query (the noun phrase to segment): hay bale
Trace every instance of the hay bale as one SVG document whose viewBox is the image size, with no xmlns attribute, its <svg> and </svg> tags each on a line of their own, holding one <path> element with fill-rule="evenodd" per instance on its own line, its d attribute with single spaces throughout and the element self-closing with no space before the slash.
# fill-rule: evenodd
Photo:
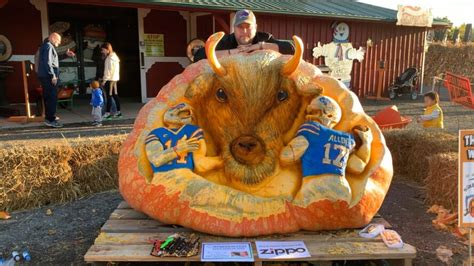
<svg viewBox="0 0 474 266">
<path fill-rule="evenodd" d="M 118 177 L 117 164 L 121 145 L 127 135 L 118 135 L 116 136 L 109 136 L 89 139 L 86 141 L 77 139 L 71 142 L 73 153 L 69 162 L 72 169 L 73 175 L 76 182 L 81 185 L 81 191 L 92 193 L 118 187 Z"/>
<path fill-rule="evenodd" d="M 428 174 L 424 180 L 426 195 L 426 203 L 433 206 L 434 204 L 441 205 L 450 210 L 457 210 L 458 200 L 458 153 L 452 152 L 447 153 L 441 153 L 428 157 L 428 161 L 429 169 Z"/>
<path fill-rule="evenodd" d="M 41 140 L 18 141 L 2 143 L 0 151 L 0 210 L 14 210 L 41 206 L 45 204 L 66 202 L 92 193 L 116 188 L 118 179 L 117 164 L 120 146 L 127 135 L 117 135 L 88 138 Z"/>
<path fill-rule="evenodd" d="M 423 179 L 427 176 L 429 168 L 428 165 L 428 157 L 440 153 L 457 152 L 458 136 L 446 132 L 441 130 L 431 129 L 405 129 L 401 130 L 394 130 L 384 131 L 384 135 L 389 149 L 392 154 L 395 177 L 402 177 L 407 178 L 423 185 Z"/>
<path fill-rule="evenodd" d="M 12 144 L 3 146 L 0 150 L 0 209 L 17 209 L 44 204 L 49 202 L 49 197 L 45 194 L 37 192 L 47 190 L 53 193 L 59 193 L 58 189 L 68 184 L 72 176 L 72 170 L 68 164 L 68 160 L 72 154 L 72 150 L 68 147 L 52 141 L 43 141 L 39 142 L 33 142 L 29 145 L 22 145 Z"/>
</svg>

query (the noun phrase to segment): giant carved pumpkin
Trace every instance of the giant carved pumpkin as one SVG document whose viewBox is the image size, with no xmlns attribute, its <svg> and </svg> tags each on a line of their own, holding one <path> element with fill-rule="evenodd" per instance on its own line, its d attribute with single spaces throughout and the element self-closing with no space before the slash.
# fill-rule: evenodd
<svg viewBox="0 0 474 266">
<path fill-rule="evenodd" d="M 295 36 L 296 51 L 293 56 L 285 56 L 273 51 L 261 51 L 216 59 L 214 48 L 224 33 L 217 33 L 209 38 L 206 44 L 207 59 L 191 65 L 162 88 L 158 96 L 144 106 L 137 117 L 132 131 L 123 145 L 119 161 L 119 184 L 121 193 L 130 206 L 164 223 L 180 225 L 211 234 L 230 236 L 252 236 L 294 232 L 300 230 L 325 230 L 362 227 L 369 222 L 380 207 L 387 192 L 392 178 L 392 159 L 380 130 L 371 118 L 365 114 L 357 97 L 334 78 L 324 75 L 313 65 L 302 61 L 302 42 Z M 350 132 L 355 125 L 364 125 L 373 132 L 370 159 L 362 173 L 337 176 L 327 174 L 302 178 L 300 164 L 285 165 L 280 162 L 279 153 L 294 136 L 300 125 L 305 122 L 305 109 L 312 99 L 319 94 L 331 97 L 342 107 L 342 119 L 334 128 L 340 131 Z M 192 107 L 195 125 L 203 129 L 207 156 L 222 159 L 222 166 L 205 172 L 180 169 L 154 173 L 145 153 L 145 140 L 153 129 L 163 127 L 163 115 L 170 107 L 184 101 Z M 249 159 L 247 154 L 240 154 L 234 149 L 235 143 L 247 138 L 255 140 L 258 147 L 258 156 Z M 225 101 L 219 100 L 225 90 Z"/>
</svg>

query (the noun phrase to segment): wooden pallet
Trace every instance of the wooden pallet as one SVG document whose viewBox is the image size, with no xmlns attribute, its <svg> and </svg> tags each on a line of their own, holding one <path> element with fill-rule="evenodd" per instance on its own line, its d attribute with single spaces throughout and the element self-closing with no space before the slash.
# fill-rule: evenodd
<svg viewBox="0 0 474 266">
<path fill-rule="evenodd" d="M 166 225 L 151 219 L 144 214 L 131 209 L 126 202 L 122 202 L 110 216 L 109 220 L 104 224 L 99 235 L 84 257 L 86 263 L 111 262 L 196 262 L 200 261 L 200 255 L 188 258 L 155 257 L 150 255 L 152 245 L 149 239 L 163 239 L 176 232 L 194 232 L 190 229 L 171 225 Z M 202 242 L 248 241 L 253 242 L 257 240 L 276 240 L 280 241 L 291 240 L 303 240 L 313 257 L 302 259 L 306 261 L 368 260 L 378 260 L 382 259 L 389 260 L 392 265 L 411 265 L 412 259 L 416 257 L 416 249 L 407 243 L 402 249 L 388 249 L 379 237 L 375 239 L 365 239 L 358 236 L 358 230 L 340 230 L 338 231 L 314 232 L 300 232 L 292 234 L 278 235 L 254 238 L 242 238 L 237 239 L 200 234 Z M 385 224 L 386 228 L 392 227 L 383 218 L 377 215 L 372 222 Z M 261 265 L 265 260 L 260 259 L 255 255 L 255 265 Z M 255 244 L 252 243 L 255 253 Z"/>
</svg>

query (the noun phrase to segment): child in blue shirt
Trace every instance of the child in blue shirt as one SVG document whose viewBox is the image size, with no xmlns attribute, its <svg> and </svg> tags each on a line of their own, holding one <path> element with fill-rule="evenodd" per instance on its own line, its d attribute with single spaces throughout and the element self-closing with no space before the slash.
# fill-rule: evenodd
<svg viewBox="0 0 474 266">
<path fill-rule="evenodd" d="M 93 120 L 92 125 L 97 127 L 101 127 L 102 125 L 102 107 L 104 104 L 104 100 L 100 86 L 99 82 L 94 80 L 91 84 L 92 92 L 92 96 L 90 104 L 92 105 L 92 116 Z"/>
</svg>

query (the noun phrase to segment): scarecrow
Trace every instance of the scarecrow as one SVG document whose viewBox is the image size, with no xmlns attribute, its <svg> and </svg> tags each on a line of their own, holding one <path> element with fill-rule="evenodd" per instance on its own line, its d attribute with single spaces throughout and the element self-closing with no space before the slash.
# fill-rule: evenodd
<svg viewBox="0 0 474 266">
<path fill-rule="evenodd" d="M 343 22 L 336 22 L 332 24 L 333 32 L 333 42 L 321 46 L 320 42 L 318 42 L 318 46 L 313 49 L 313 55 L 316 59 L 321 56 L 325 57 L 325 63 L 331 70 L 331 75 L 345 84 L 348 89 L 350 87 L 351 75 L 353 60 L 358 60 L 360 63 L 364 58 L 365 49 L 361 47 L 356 50 L 349 41 L 349 26 Z"/>
</svg>

